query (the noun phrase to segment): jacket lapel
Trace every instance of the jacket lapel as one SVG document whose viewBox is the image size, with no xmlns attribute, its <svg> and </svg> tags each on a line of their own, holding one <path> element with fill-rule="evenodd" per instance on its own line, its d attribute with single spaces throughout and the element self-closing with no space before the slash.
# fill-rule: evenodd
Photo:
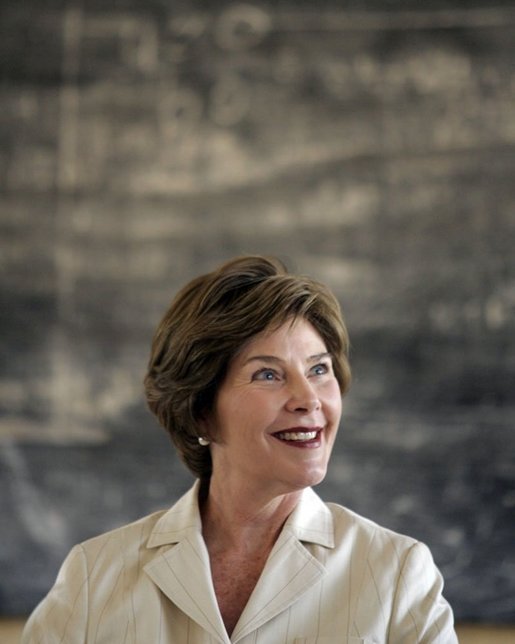
<svg viewBox="0 0 515 644">
<path fill-rule="evenodd" d="M 202 535 L 197 499 L 199 486 L 197 482 L 188 493 L 179 500 L 156 524 L 147 544 L 149 548 L 159 547 L 160 551 L 144 568 L 145 572 L 167 597 L 187 615 L 213 636 L 214 640 L 226 644 L 230 642 L 222 620 L 216 599 L 210 571 L 209 556 Z"/>
<path fill-rule="evenodd" d="M 194 533 L 182 539 L 177 545 L 167 550 L 145 566 L 145 571 L 165 595 L 186 614 L 214 637 L 216 641 L 226 644 L 229 640 L 219 611 L 210 574 L 209 562 L 207 552 L 203 543 Z"/>
<path fill-rule="evenodd" d="M 309 590 L 325 576 L 327 571 L 323 564 L 315 557 L 301 541 L 312 543 L 330 548 L 334 547 L 334 536 L 332 516 L 328 509 L 311 489 L 305 490 L 297 507 L 286 523 L 269 557 L 260 579 L 245 608 L 232 635 L 231 641 L 236 642 L 258 628 L 294 603 L 300 596 Z"/>
</svg>

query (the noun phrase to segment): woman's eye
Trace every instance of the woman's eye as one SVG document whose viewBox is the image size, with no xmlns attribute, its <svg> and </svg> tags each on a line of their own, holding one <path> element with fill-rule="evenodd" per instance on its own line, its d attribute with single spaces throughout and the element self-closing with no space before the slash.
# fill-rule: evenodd
<svg viewBox="0 0 515 644">
<path fill-rule="evenodd" d="M 327 374 L 329 371 L 329 367 L 326 363 L 321 363 L 316 365 L 312 368 L 312 372 L 313 374 L 318 376 Z"/>
<path fill-rule="evenodd" d="M 253 380 L 267 381 L 271 381 L 275 380 L 277 376 L 274 370 L 270 369 L 261 369 L 253 375 Z"/>
</svg>

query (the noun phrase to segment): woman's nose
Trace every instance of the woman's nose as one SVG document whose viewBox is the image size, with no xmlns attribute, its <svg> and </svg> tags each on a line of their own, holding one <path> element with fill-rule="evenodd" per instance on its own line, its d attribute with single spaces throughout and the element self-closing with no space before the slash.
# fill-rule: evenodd
<svg viewBox="0 0 515 644">
<path fill-rule="evenodd" d="M 290 383 L 289 391 L 290 395 L 287 404 L 288 411 L 307 412 L 311 412 L 319 409 L 321 405 L 317 393 L 307 378 L 301 377 Z"/>
</svg>

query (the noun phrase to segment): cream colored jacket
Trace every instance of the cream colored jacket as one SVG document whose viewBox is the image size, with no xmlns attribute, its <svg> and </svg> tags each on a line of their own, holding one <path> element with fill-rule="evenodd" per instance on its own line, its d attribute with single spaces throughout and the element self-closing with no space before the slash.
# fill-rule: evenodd
<svg viewBox="0 0 515 644">
<path fill-rule="evenodd" d="M 297 507 L 287 521 L 270 555 L 260 579 L 231 636 L 225 630 L 217 604 L 211 579 L 208 554 L 201 532 L 201 522 L 197 502 L 198 488 L 197 484 L 167 512 L 157 513 L 74 547 L 64 562 L 54 586 L 29 619 L 22 638 L 22 644 L 135 644 L 316 644 L 375 644 L 456 643 L 451 609 L 441 595 L 442 579 L 426 546 L 411 539 L 394 533 L 335 504 L 324 504 L 311 488 L 305 490 Z"/>
</svg>

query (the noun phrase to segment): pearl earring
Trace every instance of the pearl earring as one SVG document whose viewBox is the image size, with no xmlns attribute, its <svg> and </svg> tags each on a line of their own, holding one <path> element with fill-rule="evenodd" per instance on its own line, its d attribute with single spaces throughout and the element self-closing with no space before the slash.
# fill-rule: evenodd
<svg viewBox="0 0 515 644">
<path fill-rule="evenodd" d="M 203 437 L 199 437 L 198 440 L 199 444 L 202 446 L 208 446 L 210 443 L 211 442 L 207 439 Z"/>
</svg>

